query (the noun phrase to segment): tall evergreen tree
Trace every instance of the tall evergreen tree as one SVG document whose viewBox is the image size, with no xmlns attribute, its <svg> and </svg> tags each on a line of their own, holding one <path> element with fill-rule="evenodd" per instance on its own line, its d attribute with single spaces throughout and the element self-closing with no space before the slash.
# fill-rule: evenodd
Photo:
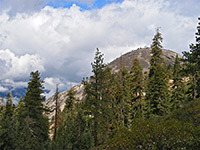
<svg viewBox="0 0 200 150">
<path fill-rule="evenodd" d="M 15 107 L 12 102 L 12 96 L 9 92 L 6 98 L 6 102 L 5 111 L 3 113 L 3 117 L 0 121 L 0 149 L 3 150 L 14 150 L 16 146 L 16 139 L 17 141 L 16 132 L 16 124 L 14 116 L 14 111 Z"/>
<path fill-rule="evenodd" d="M 23 102 L 23 108 L 21 108 L 21 111 L 18 116 L 19 118 L 19 125 L 18 144 L 17 148 L 19 149 L 30 150 L 36 150 L 40 149 L 43 150 L 47 149 L 48 145 L 49 137 L 48 135 L 49 131 L 49 126 L 48 119 L 44 115 L 45 110 L 42 103 L 45 99 L 45 97 L 41 95 L 44 93 L 43 90 L 43 82 L 40 78 L 40 75 L 38 71 L 34 71 L 36 72 L 31 72 L 30 77 L 31 77 L 28 83 L 28 87 L 26 89 L 26 93 Z"/>
<path fill-rule="evenodd" d="M 130 124 L 131 117 L 130 114 L 130 94 L 129 87 L 130 89 L 129 82 L 129 73 L 122 61 L 122 57 L 121 55 L 120 65 L 120 69 L 118 73 L 117 73 L 115 77 L 114 88 L 114 93 L 115 111 L 115 117 L 117 118 L 117 122 L 115 122 L 117 127 L 117 128 L 121 126 L 129 126 Z"/>
<path fill-rule="evenodd" d="M 66 111 L 71 115 L 72 110 L 75 102 L 76 102 L 75 93 L 74 89 L 72 87 L 67 94 L 67 98 L 65 102 L 65 106 L 64 111 Z"/>
<path fill-rule="evenodd" d="M 183 59 L 185 67 L 184 66 L 184 71 L 188 74 L 190 75 L 191 85 L 190 83 L 191 88 L 190 89 L 192 93 L 192 95 L 191 99 L 195 100 L 198 97 L 200 97 L 200 17 L 199 19 L 198 17 L 199 21 L 197 28 L 197 31 L 195 35 L 196 35 L 196 43 L 190 45 L 190 52 L 183 52 Z"/>
<path fill-rule="evenodd" d="M 68 149 L 79 150 L 85 150 L 90 149 L 93 145 L 92 133 L 90 129 L 91 129 L 86 116 L 84 116 L 82 108 L 82 104 L 76 103 L 77 99 L 75 97 L 75 91 L 72 89 L 70 89 L 67 95 L 69 95 L 68 96 L 65 102 L 66 103 L 65 107 L 63 111 L 60 115 L 60 121 L 58 125 L 58 134 L 56 139 L 54 138 L 52 142 L 52 150 L 64 150 Z"/>
<path fill-rule="evenodd" d="M 85 109 L 86 113 L 90 116 L 90 119 L 92 123 L 92 128 L 94 135 L 94 144 L 96 148 L 99 144 L 99 143 L 103 142 L 103 139 L 100 140 L 100 134 L 107 133 L 103 131 L 105 131 L 108 123 L 108 116 L 110 115 L 108 109 L 109 111 L 110 107 L 108 107 L 109 101 L 105 90 L 107 90 L 106 83 L 106 72 L 111 70 L 105 68 L 105 65 L 103 61 L 104 60 L 103 55 L 99 50 L 98 48 L 95 55 L 94 62 L 91 64 L 92 66 L 93 77 L 92 75 L 89 80 L 83 81 L 83 82 L 85 86 L 85 95 L 86 93 L 85 102 Z"/>
<path fill-rule="evenodd" d="M 148 116 L 152 114 L 155 115 L 162 115 L 168 112 L 169 103 L 168 98 L 169 97 L 168 92 L 168 79 L 166 75 L 166 65 L 162 57 L 161 58 L 162 51 L 162 47 L 161 43 L 163 38 L 162 38 L 161 34 L 157 28 L 157 31 L 153 39 L 153 41 L 151 47 L 152 50 L 151 51 L 152 56 L 150 60 L 150 68 L 148 81 L 147 85 L 146 96 L 146 100 L 148 104 Z"/>
<path fill-rule="evenodd" d="M 0 105 L 0 121 L 3 117 L 3 113 L 5 108 L 5 102 L 3 98 L 1 98 Z"/>
<path fill-rule="evenodd" d="M 144 103 L 143 94 L 143 76 L 142 67 L 140 62 L 136 57 L 133 61 L 133 63 L 132 67 L 130 71 L 129 83 L 130 89 L 129 87 L 130 92 L 131 108 L 132 118 L 136 117 L 140 117 L 139 118 L 143 116 Z"/>
<path fill-rule="evenodd" d="M 179 59 L 177 54 L 176 57 L 174 64 L 173 71 L 173 79 L 172 77 L 173 81 L 172 86 L 170 90 L 171 90 L 171 102 L 170 102 L 172 106 L 171 105 L 171 110 L 174 110 L 181 107 L 182 106 L 184 102 L 186 97 L 185 96 L 185 91 L 186 93 L 185 89 L 186 91 L 185 85 L 183 81 L 183 78 L 181 70 L 180 57 Z"/>
</svg>

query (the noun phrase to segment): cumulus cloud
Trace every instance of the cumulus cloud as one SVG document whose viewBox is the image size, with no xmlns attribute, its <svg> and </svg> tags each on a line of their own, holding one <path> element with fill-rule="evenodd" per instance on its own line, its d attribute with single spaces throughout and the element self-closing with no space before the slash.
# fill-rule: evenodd
<svg viewBox="0 0 200 150">
<path fill-rule="evenodd" d="M 7 87 L 12 87 L 12 90 L 18 88 L 22 88 L 27 87 L 27 82 L 25 81 L 15 81 L 12 79 L 5 79 L 1 81 L 1 84 Z"/>
<path fill-rule="evenodd" d="M 187 1 L 189 0 L 180 1 L 168 0 L 170 3 L 170 9 L 174 11 L 175 11 L 181 15 L 188 16 L 195 16 L 193 15 L 198 16 L 199 14 L 199 7 L 200 5 L 199 0 L 193 0 Z"/>
<path fill-rule="evenodd" d="M 133 50 L 139 47 L 150 46 L 156 27 L 160 27 L 164 38 L 163 47 L 174 50 L 180 54 L 183 50 L 188 50 L 188 45 L 194 41 L 194 35 L 197 23 L 197 16 L 185 16 L 176 11 L 175 7 L 171 7 L 170 1 L 158 0 L 138 0 L 125 0 L 121 3 L 113 3 L 100 9 L 84 10 L 74 4 L 71 8 L 58 8 L 46 7 L 37 12 L 31 13 L 19 13 L 12 18 L 6 11 L 0 15 L 0 50 L 0 59 L 1 79 L 6 79 L 19 80 L 29 76 L 30 71 L 37 69 L 42 72 L 43 77 L 47 77 L 45 86 L 52 91 L 53 87 L 58 83 L 62 83 L 66 85 L 69 81 L 77 83 L 81 81 L 82 77 L 90 75 L 91 68 L 90 64 L 94 56 L 94 52 L 97 47 L 104 53 L 107 62 L 128 51 Z"/>
<path fill-rule="evenodd" d="M 44 71 L 44 67 L 42 65 L 42 60 L 39 55 L 33 55 L 27 54 L 20 56 L 16 56 L 14 53 L 7 49 L 8 50 L 0 50 L 0 60 L 1 68 L 0 72 L 1 76 L 0 78 L 1 80 L 10 79 L 20 79 L 27 78 L 27 77 L 31 71 L 40 70 L 40 71 Z"/>
<path fill-rule="evenodd" d="M 58 92 L 65 90 L 78 84 L 79 83 L 69 82 L 63 82 L 61 79 L 57 78 L 50 77 L 46 77 L 44 80 L 44 87 L 49 90 L 49 91 L 44 95 L 48 98 L 53 95 L 54 95 L 56 91 L 56 88 L 57 86 L 59 91 Z"/>
<path fill-rule="evenodd" d="M 61 5 L 66 2 L 72 2 L 80 4 L 85 4 L 89 6 L 93 6 L 91 5 L 97 0 L 0 0 L 0 13 L 5 12 L 12 16 L 17 14 L 18 13 L 32 13 L 40 11 L 41 9 L 50 3 L 53 3 L 51 4 L 56 5 L 60 3 Z"/>
<path fill-rule="evenodd" d="M 9 89 L 6 87 L 4 87 L 0 86 L 0 92 L 7 92 Z"/>
<path fill-rule="evenodd" d="M 10 14 L 21 13 L 25 12 L 28 13 L 40 10 L 49 0 L 1 0 L 0 3 L 0 10 L 2 10 L 6 11 Z"/>
</svg>

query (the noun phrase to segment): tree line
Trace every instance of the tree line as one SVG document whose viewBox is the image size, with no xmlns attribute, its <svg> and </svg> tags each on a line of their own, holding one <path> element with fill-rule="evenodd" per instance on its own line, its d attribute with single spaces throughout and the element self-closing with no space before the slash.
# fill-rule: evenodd
<svg viewBox="0 0 200 150">
<path fill-rule="evenodd" d="M 151 150 L 188 149 L 198 149 L 200 142 L 200 65 L 200 17 L 195 38 L 195 43 L 190 45 L 190 52 L 183 52 L 183 58 L 177 56 L 173 65 L 167 65 L 162 57 L 162 35 L 157 28 L 151 46 L 151 52 L 150 67 L 148 73 L 144 74 L 140 62 L 136 57 L 133 61 L 131 69 L 127 70 L 121 59 L 119 72 L 112 74 L 110 69 L 104 62 L 104 57 L 98 48 L 95 54 L 94 61 L 91 63 L 93 75 L 88 78 L 83 79 L 82 83 L 84 86 L 84 99 L 80 100 L 76 98 L 76 92 L 72 87 L 68 92 L 64 110 L 61 112 L 56 106 L 57 111 L 56 118 L 52 129 L 54 133 L 52 137 L 49 136 L 50 128 L 50 123 L 46 115 L 50 110 L 44 107 L 42 102 L 45 101 L 44 92 L 43 82 L 40 78 L 40 72 L 31 72 L 25 97 L 21 98 L 17 106 L 13 105 L 11 93 L 7 95 L 5 104 L 0 106 L 0 149 L 5 150 L 66 150 L 111 149 L 142 149 Z"/>
</svg>

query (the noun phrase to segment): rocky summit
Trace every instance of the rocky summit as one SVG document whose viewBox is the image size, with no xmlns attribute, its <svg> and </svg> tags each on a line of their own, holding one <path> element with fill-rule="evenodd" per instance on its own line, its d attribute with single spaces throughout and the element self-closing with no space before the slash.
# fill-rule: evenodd
<svg viewBox="0 0 200 150">
<path fill-rule="evenodd" d="M 132 66 L 133 60 L 135 58 L 137 58 L 140 62 L 143 68 L 143 72 L 145 72 L 149 70 L 150 64 L 149 62 L 151 58 L 151 49 L 149 48 L 138 48 L 137 50 L 133 50 L 125 54 L 118 58 L 117 58 L 108 64 L 108 65 L 111 69 L 114 74 L 120 70 L 120 59 L 127 69 L 130 70 Z M 172 65 L 174 63 L 177 53 L 170 50 L 163 49 L 162 52 L 162 56 L 167 64 L 168 65 Z M 181 57 L 180 55 L 177 56 Z"/>
<path fill-rule="evenodd" d="M 108 64 L 109 68 L 111 68 L 111 72 L 113 73 L 117 73 L 120 69 L 120 61 L 124 64 L 127 69 L 130 70 L 133 62 L 134 58 L 137 58 L 140 62 L 143 68 L 143 72 L 147 72 L 150 66 L 150 63 L 149 63 L 151 56 L 151 49 L 149 48 L 138 48 L 137 50 L 133 50 L 125 54 L 118 58 L 117 58 Z M 163 49 L 162 52 L 162 56 L 167 65 L 171 65 L 174 63 L 177 53 L 170 50 Z M 67 97 L 68 90 L 65 91 L 61 92 L 58 95 L 58 103 L 61 111 L 63 110 L 65 105 L 65 101 Z M 83 84 L 80 84 L 73 87 L 72 87 L 76 93 L 76 98 L 80 100 L 83 100 L 84 94 L 84 88 Z M 51 110 L 55 110 L 55 100 L 54 96 L 52 96 L 44 102 L 44 105 L 51 109 Z M 55 111 L 53 111 L 49 114 L 49 118 L 52 119 L 55 113 Z M 181 57 L 180 55 L 177 56 Z"/>
</svg>

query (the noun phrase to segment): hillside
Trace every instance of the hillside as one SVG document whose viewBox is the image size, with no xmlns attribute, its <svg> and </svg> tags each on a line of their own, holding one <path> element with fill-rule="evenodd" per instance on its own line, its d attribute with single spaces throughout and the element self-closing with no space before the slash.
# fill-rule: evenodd
<svg viewBox="0 0 200 150">
<path fill-rule="evenodd" d="M 137 50 L 133 50 L 121 56 L 122 57 L 122 61 L 126 68 L 129 69 L 131 68 L 133 59 L 136 58 L 138 58 L 143 68 L 143 72 L 144 72 L 148 71 L 149 65 L 149 61 L 151 57 L 151 53 L 150 55 L 151 49 L 149 48 L 138 48 Z M 168 65 L 170 65 L 174 63 L 177 53 L 170 50 L 162 49 L 163 53 L 162 56 L 167 64 Z M 61 111 L 64 109 L 65 103 L 67 96 L 66 96 L 69 90 L 67 90 L 58 94 L 58 102 L 60 106 Z M 115 73 L 119 71 L 120 65 L 120 58 L 116 58 L 116 59 L 109 63 L 108 65 L 111 69 L 112 73 Z M 73 87 L 74 91 L 76 91 L 76 98 L 78 98 L 80 100 L 84 99 L 83 98 L 84 90 L 84 86 L 81 84 L 80 84 Z M 55 108 L 55 103 L 54 96 L 52 96 L 44 102 L 44 105 L 51 109 L 52 110 L 56 109 Z M 51 118 L 53 117 L 55 112 L 53 111 L 53 112 L 49 114 L 49 118 Z M 181 57 L 180 54 L 179 56 Z"/>
<path fill-rule="evenodd" d="M 126 65 L 125 66 L 129 71 L 131 68 L 133 59 L 136 58 L 139 60 L 143 68 L 143 72 L 144 72 L 148 71 L 149 65 L 150 67 L 149 61 L 151 57 L 151 53 L 150 55 L 151 49 L 149 48 L 138 48 L 137 50 L 133 50 L 121 56 L 122 63 Z M 171 65 L 175 61 L 176 53 L 170 50 L 163 49 L 162 52 L 162 56 L 167 64 L 167 65 Z M 111 68 L 113 73 L 119 71 L 120 67 L 120 58 L 117 58 L 108 64 L 110 68 Z"/>
</svg>

